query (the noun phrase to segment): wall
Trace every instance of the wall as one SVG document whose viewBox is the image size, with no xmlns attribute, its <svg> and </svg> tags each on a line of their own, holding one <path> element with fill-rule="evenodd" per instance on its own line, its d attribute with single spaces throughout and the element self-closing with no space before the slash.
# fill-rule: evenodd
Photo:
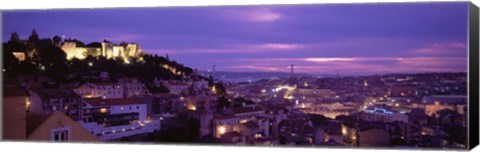
<svg viewBox="0 0 480 152">
<path fill-rule="evenodd" d="M 146 104 L 134 104 L 130 105 L 112 106 L 110 108 L 111 114 L 116 114 L 129 113 L 134 112 L 139 113 L 139 120 L 143 122 L 146 120 L 147 116 L 147 108 Z M 138 105 L 138 110 L 137 108 Z M 123 106 L 123 111 L 122 109 Z"/>
<path fill-rule="evenodd" d="M 357 133 L 359 134 L 359 146 L 364 147 L 377 147 L 381 146 L 382 147 L 389 146 L 390 142 L 390 137 L 388 133 L 382 130 L 374 128 L 375 129 L 372 129 Z"/>
<path fill-rule="evenodd" d="M 3 100 L 3 110 L 2 108 L 3 114 L 2 112 L 3 120 L 2 124 L 3 131 L 3 135 L 2 140 L 24 140 L 26 137 L 26 130 L 21 128 L 26 128 L 26 121 L 25 123 L 26 115 L 26 106 L 27 96 L 14 96 L 10 97 L 4 97 Z"/>
<path fill-rule="evenodd" d="M 27 137 L 28 140 L 43 141 L 51 141 L 51 130 L 57 128 L 61 128 L 69 126 L 70 128 L 70 136 L 71 141 L 88 141 L 95 142 L 100 141 L 99 139 L 86 130 L 81 126 L 64 114 L 60 112 L 54 112 L 34 131 Z"/>
</svg>

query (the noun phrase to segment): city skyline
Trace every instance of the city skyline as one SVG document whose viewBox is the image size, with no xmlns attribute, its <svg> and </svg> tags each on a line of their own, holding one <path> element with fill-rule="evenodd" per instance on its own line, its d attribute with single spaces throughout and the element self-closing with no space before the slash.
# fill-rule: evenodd
<svg viewBox="0 0 480 152">
<path fill-rule="evenodd" d="M 7 11 L 3 13 L 3 41 L 8 40 L 12 32 L 18 32 L 22 38 L 28 37 L 35 28 L 41 37 L 52 37 L 56 35 L 65 35 L 65 38 L 74 38 L 88 43 L 105 39 L 117 43 L 124 41 L 138 43 L 146 53 L 162 55 L 169 54 L 170 58 L 193 68 L 204 71 L 214 65 L 218 71 L 250 72 L 255 71 L 278 72 L 290 72 L 289 65 L 294 63 L 296 73 L 331 74 L 338 70 L 345 74 L 375 74 L 398 73 L 443 72 L 465 72 L 467 68 L 467 11 L 468 3 L 449 3 L 358 4 L 340 5 L 294 5 L 203 7 L 175 7 L 131 9 L 96 9 L 32 11 Z"/>
</svg>

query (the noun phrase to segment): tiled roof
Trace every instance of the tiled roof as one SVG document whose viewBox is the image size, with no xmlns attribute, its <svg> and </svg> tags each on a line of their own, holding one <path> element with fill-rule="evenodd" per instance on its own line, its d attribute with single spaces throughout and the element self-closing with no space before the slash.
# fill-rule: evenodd
<svg viewBox="0 0 480 152">
<path fill-rule="evenodd" d="M 386 129 L 384 125 L 380 123 L 376 122 L 363 122 L 365 123 L 361 123 L 357 125 L 358 129 L 363 132 L 364 131 L 372 129 L 377 129 L 384 130 Z"/>
<path fill-rule="evenodd" d="M 26 134 L 29 135 L 38 127 L 49 117 L 50 117 L 51 113 L 27 113 L 26 118 Z"/>
<path fill-rule="evenodd" d="M 61 89 L 55 88 L 53 89 L 41 89 L 36 91 L 37 94 L 42 98 L 64 98 L 81 97 L 72 90 L 70 89 Z"/>
<path fill-rule="evenodd" d="M 256 106 L 253 107 L 245 107 L 231 108 L 230 110 L 234 112 L 236 114 L 245 113 L 254 112 L 263 111 L 265 110 L 260 107 Z"/>
<path fill-rule="evenodd" d="M 140 104 L 144 104 L 146 103 L 137 98 L 123 98 L 111 99 L 93 98 L 85 98 L 84 101 L 91 105 L 95 107 L 102 106 L 109 106 L 126 105 Z"/>
</svg>

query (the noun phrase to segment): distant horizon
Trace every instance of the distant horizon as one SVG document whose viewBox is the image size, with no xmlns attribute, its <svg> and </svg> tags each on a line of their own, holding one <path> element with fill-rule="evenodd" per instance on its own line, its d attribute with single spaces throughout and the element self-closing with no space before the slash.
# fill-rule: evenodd
<svg viewBox="0 0 480 152">
<path fill-rule="evenodd" d="M 402 74 L 411 75 L 432 74 L 450 74 L 463 73 L 467 74 L 469 72 L 467 71 L 461 71 L 455 72 L 457 71 L 454 71 L 450 72 L 423 72 L 411 73 L 407 72 L 403 73 L 388 73 L 370 74 L 345 74 L 339 73 L 340 76 L 374 76 L 393 75 L 404 75 Z M 215 71 L 215 72 L 234 73 L 268 73 L 287 74 L 291 74 L 288 72 L 277 72 L 259 71 L 243 71 L 245 72 L 237 71 Z M 334 76 L 337 74 L 319 73 L 294 73 L 294 75 L 309 75 L 314 76 L 325 75 Z M 205 73 L 210 73 L 207 71 L 199 71 Z"/>
<path fill-rule="evenodd" d="M 34 28 L 41 37 L 52 37 L 56 35 L 79 40 L 86 43 L 93 42 L 100 42 L 104 39 L 117 43 L 124 41 L 139 44 L 146 53 L 164 56 L 168 54 L 169 58 L 192 68 L 205 71 L 215 65 L 218 71 L 247 72 L 259 71 L 268 72 L 289 72 L 288 65 L 295 64 L 295 72 L 313 74 L 335 73 L 338 69 L 341 74 L 358 75 L 373 75 L 394 73 L 467 72 L 467 13 L 468 2 L 430 3 L 377 4 L 281 5 L 235 6 L 215 7 L 184 7 L 93 9 L 8 11 L 2 12 L 2 39 L 7 42 L 12 32 L 17 32 L 22 39 L 26 39 Z"/>
</svg>

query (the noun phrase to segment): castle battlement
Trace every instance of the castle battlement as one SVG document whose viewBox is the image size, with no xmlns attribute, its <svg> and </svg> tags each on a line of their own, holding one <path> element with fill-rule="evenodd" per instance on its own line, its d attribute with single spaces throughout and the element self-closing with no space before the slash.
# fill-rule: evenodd
<svg viewBox="0 0 480 152">
<path fill-rule="evenodd" d="M 83 59 L 90 55 L 94 57 L 102 56 L 108 59 L 120 57 L 124 59 L 127 63 L 129 57 L 139 57 L 142 52 L 139 45 L 134 43 L 122 43 L 118 45 L 111 42 L 105 40 L 101 43 L 95 42 L 85 46 L 78 46 L 78 43 L 75 41 L 71 41 L 67 40 L 62 43 L 61 49 L 64 50 L 67 55 L 67 59 L 70 60 L 74 58 Z"/>
</svg>

